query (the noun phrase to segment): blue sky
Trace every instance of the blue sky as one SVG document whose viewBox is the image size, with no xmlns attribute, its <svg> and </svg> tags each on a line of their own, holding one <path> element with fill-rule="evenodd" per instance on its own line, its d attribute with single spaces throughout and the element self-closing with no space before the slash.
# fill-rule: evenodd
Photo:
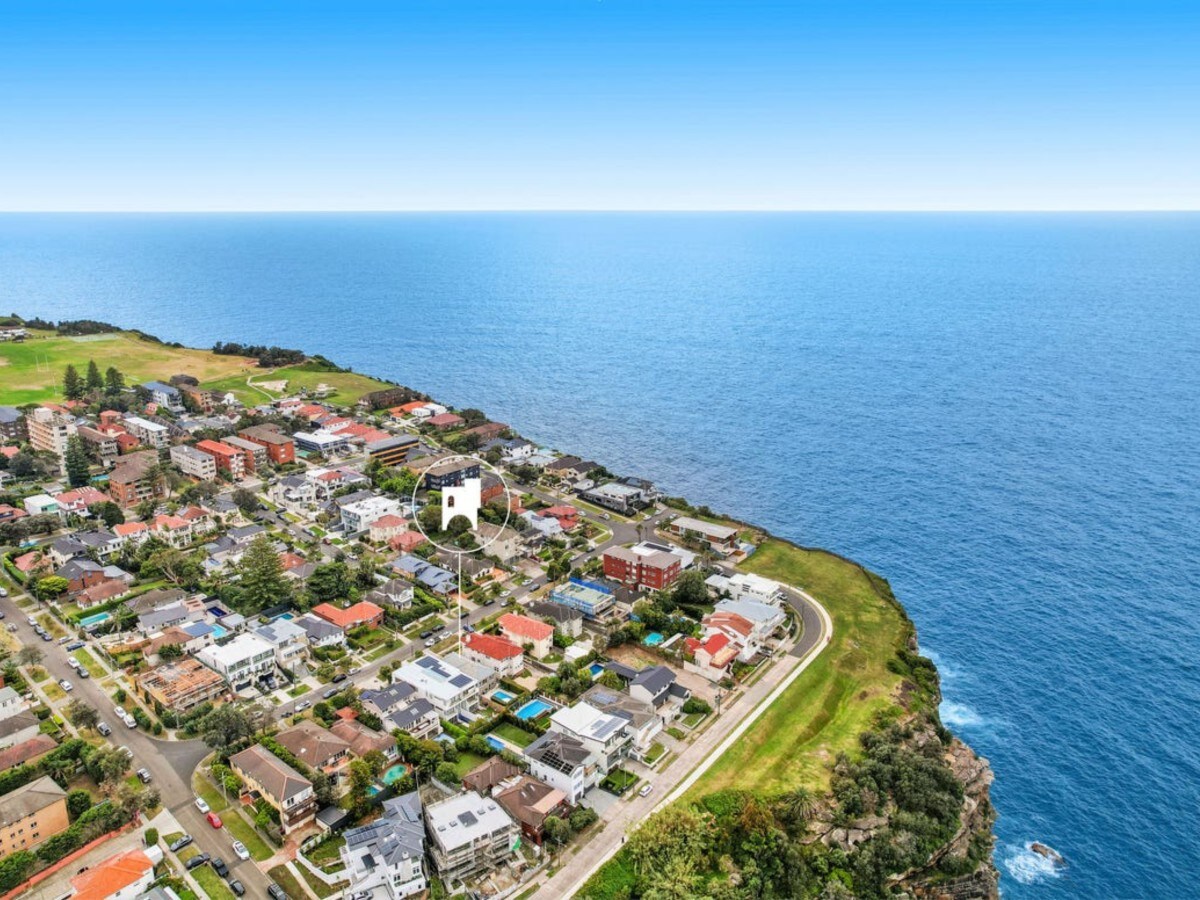
<svg viewBox="0 0 1200 900">
<path fill-rule="evenodd" d="M 0 209 L 139 210 L 450 209 L 1200 209 L 1200 3 L 986 2 L 921 3 L 592 0 L 391 2 L 163 3 L 0 0 Z"/>
</svg>

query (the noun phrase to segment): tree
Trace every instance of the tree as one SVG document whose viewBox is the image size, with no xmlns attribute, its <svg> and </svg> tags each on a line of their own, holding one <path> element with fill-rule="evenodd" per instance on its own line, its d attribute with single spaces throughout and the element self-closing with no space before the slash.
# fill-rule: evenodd
<svg viewBox="0 0 1200 900">
<path fill-rule="evenodd" d="M 29 477 L 37 473 L 38 469 L 34 458 L 31 454 L 22 451 L 14 455 L 8 462 L 8 471 L 15 477 L 20 478 Z"/>
<path fill-rule="evenodd" d="M 427 533 L 435 533 L 441 530 L 441 520 L 442 508 L 440 504 L 429 504 L 422 508 L 417 514 L 418 520 L 423 530 Z"/>
<path fill-rule="evenodd" d="M 449 785 L 453 785 L 458 783 L 459 779 L 455 766 L 449 762 L 443 762 L 438 764 L 435 770 L 435 778 L 444 784 Z"/>
<path fill-rule="evenodd" d="M 257 612 L 285 601 L 291 597 L 291 587 L 283 575 L 282 563 L 269 538 L 265 535 L 259 535 L 247 549 L 240 564 L 243 612 Z"/>
<path fill-rule="evenodd" d="M 358 806 L 366 802 L 369 796 L 369 791 L 375 780 L 375 776 L 370 766 L 365 759 L 353 759 L 349 765 L 349 794 L 353 805 Z"/>
<path fill-rule="evenodd" d="M 670 594 L 671 602 L 677 606 L 690 607 L 696 607 L 705 605 L 709 603 L 709 597 L 708 588 L 705 582 L 705 575 L 698 571 L 690 570 L 681 574 L 672 587 Z"/>
<path fill-rule="evenodd" d="M 174 548 L 166 547 L 153 552 L 145 559 L 140 574 L 144 577 L 154 577 L 156 574 L 178 586 L 197 584 L 202 574 L 202 565 L 195 555 Z"/>
<path fill-rule="evenodd" d="M 115 367 L 111 366 L 107 368 L 105 375 L 105 390 L 108 395 L 117 395 L 124 389 L 125 383 L 123 374 Z"/>
<path fill-rule="evenodd" d="M 94 360 L 89 360 L 87 369 L 86 380 L 86 387 L 88 392 L 97 391 L 103 388 L 104 384 L 104 380 L 97 365 Z"/>
<path fill-rule="evenodd" d="M 123 512 L 119 506 L 113 501 L 104 501 L 95 503 L 88 507 L 89 511 L 95 516 L 104 522 L 105 526 L 109 528 L 125 522 L 125 517 Z"/>
<path fill-rule="evenodd" d="M 463 535 L 471 529 L 471 522 L 466 516 L 460 515 L 455 515 L 448 521 L 446 531 L 456 537 Z"/>
<path fill-rule="evenodd" d="M 349 569 L 345 562 L 337 561 L 317 566 L 307 581 L 307 590 L 314 604 L 325 602 L 330 603 L 349 596 L 353 588 Z"/>
<path fill-rule="evenodd" d="M 83 399 L 85 391 L 85 385 L 78 372 L 73 364 L 69 364 L 65 370 L 63 378 L 63 394 L 66 400 L 77 401 Z"/>
<path fill-rule="evenodd" d="M 543 827 L 546 839 L 557 845 L 561 846 L 567 842 L 571 835 L 571 828 L 566 820 L 558 816 L 549 816 L 544 820 Z"/>
<path fill-rule="evenodd" d="M 105 744 L 95 749 L 85 762 L 89 773 L 95 781 L 103 787 L 109 786 L 123 777 L 130 767 L 131 760 L 125 751 L 113 746 Z"/>
<path fill-rule="evenodd" d="M 95 728 L 99 721 L 99 714 L 97 710 L 81 698 L 75 698 L 66 705 L 65 710 L 67 717 L 77 728 Z"/>
<path fill-rule="evenodd" d="M 392 666 L 386 664 L 380 667 L 378 674 L 381 681 L 385 686 L 391 684 L 391 678 L 394 670 Z"/>
<path fill-rule="evenodd" d="M 93 806 L 93 799 L 87 790 L 72 790 L 67 795 L 67 808 L 69 818 L 72 822 Z"/>
<path fill-rule="evenodd" d="M 159 840 L 159 834 L 157 828 L 148 828 L 144 833 L 144 842 L 146 846 L 153 846 L 157 844 Z"/>
<path fill-rule="evenodd" d="M 26 645 L 18 651 L 15 658 L 18 666 L 35 666 L 40 665 L 44 658 L 44 652 L 39 648 L 32 645 Z"/>
<path fill-rule="evenodd" d="M 258 510 L 259 502 L 257 495 L 248 489 L 239 487 L 232 492 L 231 498 L 233 503 L 238 507 L 241 512 L 247 516 Z"/>
<path fill-rule="evenodd" d="M 258 723 L 243 710 L 226 703 L 209 713 L 198 723 L 201 737 L 207 745 L 221 753 L 225 753 L 238 744 L 251 738 L 258 730 Z"/>
<path fill-rule="evenodd" d="M 78 435 L 71 435 L 67 441 L 64 457 L 64 464 L 70 487 L 82 487 L 88 483 L 90 476 L 90 462 L 82 440 Z"/>
<path fill-rule="evenodd" d="M 804 787 L 798 787 L 778 797 L 777 808 L 779 817 L 791 833 L 796 834 L 802 833 L 806 830 L 808 821 L 812 818 L 816 810 L 816 800 L 811 791 Z"/>
<path fill-rule="evenodd" d="M 159 648 L 158 653 L 159 657 L 164 661 L 170 661 L 179 659 L 185 654 L 181 644 L 165 644 Z"/>
<path fill-rule="evenodd" d="M 44 601 L 49 601 L 65 593 L 70 585 L 67 579 L 60 576 L 46 576 L 38 580 L 34 587 L 34 592 L 38 598 Z"/>
</svg>

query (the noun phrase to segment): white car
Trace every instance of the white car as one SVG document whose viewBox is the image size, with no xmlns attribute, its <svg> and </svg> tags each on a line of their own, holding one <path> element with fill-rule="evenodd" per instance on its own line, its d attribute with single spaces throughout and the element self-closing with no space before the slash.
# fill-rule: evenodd
<svg viewBox="0 0 1200 900">
<path fill-rule="evenodd" d="M 66 692 L 71 692 L 73 689 L 73 684 L 69 681 L 65 679 L 61 679 L 58 683 L 61 688 Z"/>
<path fill-rule="evenodd" d="M 649 795 L 653 789 L 653 785 L 650 783 L 646 783 L 640 790 L 639 788 L 638 795 L 641 797 L 645 797 Z"/>
<path fill-rule="evenodd" d="M 201 814 L 206 814 L 210 811 L 210 807 L 203 798 L 197 797 L 194 801 L 195 806 Z"/>
<path fill-rule="evenodd" d="M 250 853 L 242 842 L 235 840 L 232 845 L 233 850 L 236 856 L 241 860 L 250 860 Z"/>
</svg>

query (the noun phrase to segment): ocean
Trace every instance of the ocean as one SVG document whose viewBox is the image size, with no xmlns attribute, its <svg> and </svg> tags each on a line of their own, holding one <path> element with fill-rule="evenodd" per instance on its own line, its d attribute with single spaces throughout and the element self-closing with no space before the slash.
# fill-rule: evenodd
<svg viewBox="0 0 1200 900">
<path fill-rule="evenodd" d="M 97 317 L 199 347 L 226 340 L 298 347 L 423 390 L 449 403 L 479 407 L 548 446 L 578 452 L 796 540 L 849 554 L 889 578 L 944 676 L 944 721 L 993 762 L 1002 891 L 1013 898 L 1195 896 L 1200 847 L 1200 215 L 766 215 L 483 214 L 457 215 L 0 216 L 0 308 L 53 319 Z M 1055 871 L 1026 848 L 1035 839 L 1059 849 L 1070 865 Z"/>
</svg>

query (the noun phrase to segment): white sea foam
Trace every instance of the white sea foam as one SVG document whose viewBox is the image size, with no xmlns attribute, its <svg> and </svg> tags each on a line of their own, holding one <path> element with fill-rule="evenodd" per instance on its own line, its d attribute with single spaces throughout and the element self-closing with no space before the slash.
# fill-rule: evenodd
<svg viewBox="0 0 1200 900">
<path fill-rule="evenodd" d="M 969 706 L 965 704 L 947 700 L 943 700 L 940 706 L 940 715 L 944 724 L 953 730 L 966 729 L 979 729 L 986 725 L 985 719 Z"/>
<path fill-rule="evenodd" d="M 1032 884 L 1061 877 L 1065 868 L 1031 849 L 1032 842 L 1028 842 L 1022 846 L 1005 845 L 1005 854 L 1001 861 L 1004 868 L 1012 878 L 1022 884 Z"/>
</svg>

